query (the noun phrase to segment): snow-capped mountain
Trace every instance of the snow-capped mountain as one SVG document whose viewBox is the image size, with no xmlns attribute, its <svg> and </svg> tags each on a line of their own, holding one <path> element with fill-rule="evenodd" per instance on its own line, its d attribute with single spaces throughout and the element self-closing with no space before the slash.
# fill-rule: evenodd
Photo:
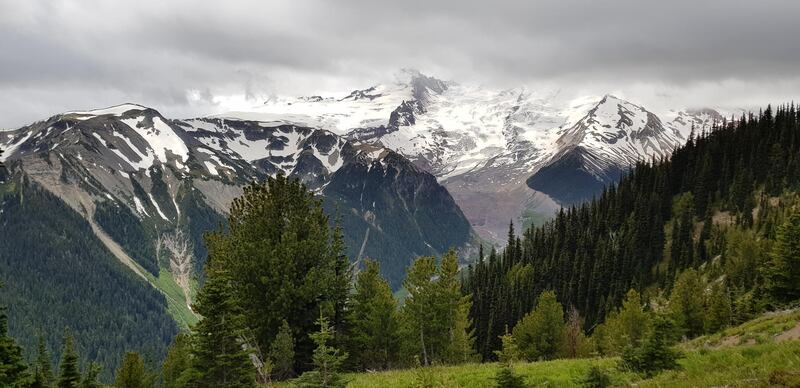
<svg viewBox="0 0 800 388">
<path fill-rule="evenodd" d="M 399 72 L 394 81 L 334 97 L 274 98 L 245 112 L 231 112 L 220 116 L 305 125 L 329 130 L 360 144 L 371 144 L 396 151 L 431 173 L 449 190 L 476 230 L 485 238 L 501 243 L 510 220 L 525 224 L 542 220 L 562 205 L 582 201 L 596 194 L 637 161 L 665 156 L 687 139 L 692 127 L 697 131 L 708 130 L 720 114 L 712 110 L 685 110 L 666 112 L 664 119 L 638 105 L 612 96 L 571 98 L 558 91 L 537 91 L 521 88 L 497 91 L 478 86 L 441 81 L 412 70 Z"/>
<path fill-rule="evenodd" d="M 327 130 L 283 122 L 267 122 L 225 118 L 168 119 L 152 109 L 131 103 L 100 110 L 68 112 L 17 130 L 0 132 L 0 147 L 6 150 L 3 156 L 12 176 L 33 182 L 58 196 L 92 225 L 99 236 L 108 237 L 144 269 L 157 275 L 161 268 L 151 252 L 142 252 L 140 240 L 180 229 L 192 236 L 197 264 L 205 258 L 201 242 L 202 231 L 216 228 L 227 212 L 233 199 L 241 195 L 244 184 L 280 173 L 299 178 L 320 195 L 328 212 L 340 214 L 350 257 L 369 256 L 382 261 L 385 274 L 395 287 L 399 286 L 405 268 L 415 256 L 439 254 L 452 247 L 464 248 L 472 238 L 471 228 L 453 199 L 434 177 L 392 150 L 374 144 L 356 143 Z M 116 228 L 118 221 L 138 225 L 144 237 L 133 242 L 126 228 Z"/>
</svg>

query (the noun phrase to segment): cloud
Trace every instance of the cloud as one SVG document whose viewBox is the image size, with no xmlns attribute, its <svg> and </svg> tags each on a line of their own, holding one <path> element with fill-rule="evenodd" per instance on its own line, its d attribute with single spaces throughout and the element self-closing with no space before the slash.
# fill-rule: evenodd
<svg viewBox="0 0 800 388">
<path fill-rule="evenodd" d="M 220 96 L 240 95 L 252 101 L 273 94 L 305 94 L 362 87 L 392 75 L 398 68 L 413 67 L 442 78 L 507 87 L 545 82 L 566 89 L 620 90 L 646 101 L 666 92 L 678 96 L 694 91 L 715 100 L 706 104 L 726 105 L 748 100 L 747 93 L 767 98 L 781 98 L 796 92 L 800 51 L 796 15 L 800 14 L 800 2 L 789 0 L 762 2 L 731 0 L 644 2 L 640 0 L 452 1 L 411 0 L 390 2 L 351 0 L 236 1 L 142 0 L 121 3 L 100 0 L 30 1 L 0 3 L 0 126 L 17 126 L 65 110 L 104 106 L 130 101 L 151 105 L 174 117 L 208 114 L 220 108 Z M 774 86 L 780 93 L 769 94 Z"/>
</svg>

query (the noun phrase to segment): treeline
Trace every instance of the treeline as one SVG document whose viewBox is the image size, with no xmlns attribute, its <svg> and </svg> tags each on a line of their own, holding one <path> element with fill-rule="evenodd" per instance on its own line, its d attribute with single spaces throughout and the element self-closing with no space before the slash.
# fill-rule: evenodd
<svg viewBox="0 0 800 388">
<path fill-rule="evenodd" d="M 751 310 L 759 310 L 793 298 L 786 289 L 767 298 L 763 289 L 753 289 L 768 272 L 773 274 L 771 282 L 783 276 L 767 268 L 765 257 L 752 263 L 736 264 L 737 249 L 751 249 L 756 256 L 776 237 L 775 231 L 792 207 L 776 195 L 800 189 L 800 115 L 793 104 L 717 124 L 712 131 L 691 136 L 687 144 L 675 151 L 669 159 L 640 163 L 616 185 L 605 190 L 601 197 L 583 205 L 563 210 L 544 226 L 527 229 L 519 239 L 510 229 L 507 248 L 502 253 L 492 252 L 471 268 L 463 291 L 474 300 L 470 314 L 475 324 L 478 350 L 484 360 L 494 359 L 506 327 L 512 327 L 536 305 L 536 297 L 549 289 L 555 291 L 561 303 L 577 310 L 585 319 L 583 328 L 591 331 L 619 305 L 628 290 L 635 289 L 650 296 L 669 292 L 683 270 L 716 264 L 736 273 L 716 291 L 726 296 L 734 306 L 757 305 Z M 741 265 L 765 264 L 760 272 L 753 265 L 748 275 Z M 799 279 L 793 269 L 788 276 L 793 280 Z"/>
</svg>

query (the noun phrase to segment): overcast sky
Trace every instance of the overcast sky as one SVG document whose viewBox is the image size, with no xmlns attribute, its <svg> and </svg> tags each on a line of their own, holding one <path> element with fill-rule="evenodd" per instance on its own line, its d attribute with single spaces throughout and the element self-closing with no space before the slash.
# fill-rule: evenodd
<svg viewBox="0 0 800 388">
<path fill-rule="evenodd" d="M 414 0 L 396 1 L 340 0 L 242 1 L 156 0 L 100 1 L 0 0 L 0 127 L 16 127 L 63 111 L 102 107 L 130 101 L 151 106 L 174 118 L 217 113 L 231 108 L 220 101 L 259 100 L 267 96 L 320 94 L 366 87 L 392 76 L 399 68 L 415 68 L 439 78 L 503 88 L 553 86 L 575 93 L 600 94 L 612 92 L 644 105 L 742 107 L 787 101 L 800 96 L 800 1 L 696 1 L 592 0 L 516 1 Z"/>
</svg>

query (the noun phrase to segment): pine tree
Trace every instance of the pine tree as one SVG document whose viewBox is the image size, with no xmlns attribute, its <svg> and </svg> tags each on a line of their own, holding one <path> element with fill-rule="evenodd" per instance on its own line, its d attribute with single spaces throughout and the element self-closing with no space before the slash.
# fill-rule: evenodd
<svg viewBox="0 0 800 388">
<path fill-rule="evenodd" d="M 724 280 L 712 283 L 706 302 L 705 333 L 714 333 L 726 327 L 730 324 L 732 316 L 732 311 L 731 300 Z"/>
<path fill-rule="evenodd" d="M 407 342 L 406 346 L 412 349 L 414 354 L 418 356 L 423 366 L 428 366 L 435 360 L 438 352 L 442 350 L 444 343 L 440 329 L 442 325 L 438 321 L 442 320 L 438 313 L 436 285 L 434 279 L 436 272 L 435 257 L 418 257 L 407 271 L 404 287 L 409 292 L 402 311 L 404 336 Z"/>
<path fill-rule="evenodd" d="M 513 335 L 508 331 L 508 327 L 506 327 L 506 331 L 504 335 L 500 336 L 502 344 L 501 350 L 495 351 L 499 362 L 509 364 L 519 360 L 521 356 L 519 349 L 514 339 Z"/>
<path fill-rule="evenodd" d="M 650 328 L 650 315 L 644 311 L 639 293 L 632 289 L 627 293 L 622 305 L 619 309 L 608 314 L 606 321 L 595 329 L 594 336 L 595 342 L 602 354 L 609 355 L 618 355 L 625 349 L 630 347 L 635 348 L 640 346 L 642 340 Z"/>
<path fill-rule="evenodd" d="M 350 359 L 358 369 L 386 369 L 395 363 L 399 347 L 397 305 L 388 283 L 380 275 L 380 267 L 378 261 L 366 260 L 365 265 L 365 270 L 359 273 L 355 285 L 355 292 L 351 298 L 348 319 L 350 332 L 349 353 L 355 356 Z"/>
<path fill-rule="evenodd" d="M 523 388 L 527 386 L 524 381 L 524 378 L 514 372 L 512 366 L 509 364 L 502 364 L 499 369 L 495 378 L 498 388 Z"/>
<path fill-rule="evenodd" d="M 27 370 L 27 366 L 23 360 L 21 348 L 15 342 L 8 334 L 8 322 L 5 306 L 0 306 L 0 385 L 7 387 L 22 387 L 27 385 L 29 376 Z"/>
<path fill-rule="evenodd" d="M 297 379 L 296 384 L 301 387 L 315 388 L 320 387 L 345 387 L 347 383 L 343 379 L 339 372 L 342 365 L 349 355 L 345 352 L 342 352 L 329 344 L 333 339 L 335 335 L 335 331 L 330 325 L 328 319 L 321 315 L 317 322 L 319 326 L 319 331 L 310 335 L 317 345 L 313 355 L 313 360 L 314 370 L 306 372 Z"/>
<path fill-rule="evenodd" d="M 777 232 L 776 239 L 769 262 L 765 269 L 766 287 L 771 297 L 778 303 L 785 303 L 800 299 L 800 212 L 795 210 L 779 228 Z"/>
<path fill-rule="evenodd" d="M 77 388 L 80 382 L 81 378 L 78 365 L 78 356 L 75 350 L 74 339 L 70 331 L 67 329 L 64 334 L 64 343 L 62 352 L 62 356 L 59 368 L 60 368 L 60 373 L 57 386 L 60 388 Z"/>
<path fill-rule="evenodd" d="M 315 331 L 316 314 L 322 309 L 332 320 L 332 324 L 343 334 L 344 307 L 351 280 L 340 229 L 331 230 L 328 217 L 323 210 L 320 199 L 295 178 L 288 178 L 280 174 L 262 183 L 254 183 L 244 188 L 244 194 L 232 203 L 227 227 L 205 236 L 210 257 L 229 273 L 232 297 L 236 299 L 241 308 L 244 326 L 254 339 L 258 349 L 268 349 L 278 333 L 284 319 L 296 334 L 294 368 L 299 371 L 308 368 L 315 345 L 306 334 Z"/>
<path fill-rule="evenodd" d="M 669 302 L 669 306 L 678 329 L 687 337 L 692 338 L 703 333 L 705 312 L 704 305 L 704 291 L 703 286 L 697 272 L 693 269 L 688 269 L 681 274 L 676 281 L 671 294 Z"/>
<path fill-rule="evenodd" d="M 191 338 L 188 334 L 180 333 L 174 339 L 168 351 L 162 367 L 162 388 L 179 388 L 186 387 L 192 379 L 191 356 Z"/>
<path fill-rule="evenodd" d="M 37 350 L 38 352 L 35 364 L 34 380 L 31 387 L 42 388 L 52 387 L 54 380 L 52 369 L 51 359 L 42 333 L 39 333 Z"/>
<path fill-rule="evenodd" d="M 554 292 L 548 290 L 539 296 L 535 309 L 524 317 L 513 329 L 513 335 L 516 343 L 519 347 L 521 353 L 526 360 L 533 361 L 541 359 L 551 359 L 556 357 L 563 344 L 565 329 L 563 307 L 557 300 Z"/>
<path fill-rule="evenodd" d="M 152 383 L 150 383 L 146 369 L 143 360 L 139 354 L 135 352 L 127 352 L 123 359 L 122 364 L 116 372 L 115 381 L 115 387 L 120 388 L 152 388 Z"/>
<path fill-rule="evenodd" d="M 288 322 L 284 320 L 279 331 L 271 345 L 270 350 L 270 354 L 273 364 L 273 371 L 277 379 L 282 380 L 287 379 L 294 376 L 294 358 L 295 354 L 294 347 L 294 340 Z"/>
<path fill-rule="evenodd" d="M 468 315 L 472 304 L 469 296 L 465 296 L 457 308 L 455 317 L 451 332 L 451 339 L 447 351 L 447 362 L 451 364 L 457 364 L 477 361 L 478 359 L 475 349 L 475 331 L 472 327 L 472 322 Z"/>
<path fill-rule="evenodd" d="M 677 361 L 681 354 L 670 347 L 670 335 L 673 330 L 671 321 L 668 317 L 657 315 L 653 322 L 653 328 L 639 348 L 630 348 L 624 353 L 620 364 L 623 368 L 631 370 L 638 373 L 643 373 L 645 376 L 650 377 L 664 370 L 677 369 L 679 366 Z"/>
<path fill-rule="evenodd" d="M 104 386 L 98 380 L 102 369 L 100 365 L 96 363 L 90 363 L 85 371 L 80 383 L 79 388 L 101 388 Z"/>
<path fill-rule="evenodd" d="M 212 256 L 207 264 L 207 276 L 205 284 L 197 296 L 194 310 L 203 317 L 193 330 L 193 337 L 196 342 L 192 348 L 193 378 L 192 385 L 198 387 L 253 387 L 255 383 L 255 370 L 247 352 L 242 345 L 241 336 L 243 332 L 241 310 L 233 296 L 231 281 L 227 272 L 221 268 L 216 268 L 217 264 Z"/>
</svg>

